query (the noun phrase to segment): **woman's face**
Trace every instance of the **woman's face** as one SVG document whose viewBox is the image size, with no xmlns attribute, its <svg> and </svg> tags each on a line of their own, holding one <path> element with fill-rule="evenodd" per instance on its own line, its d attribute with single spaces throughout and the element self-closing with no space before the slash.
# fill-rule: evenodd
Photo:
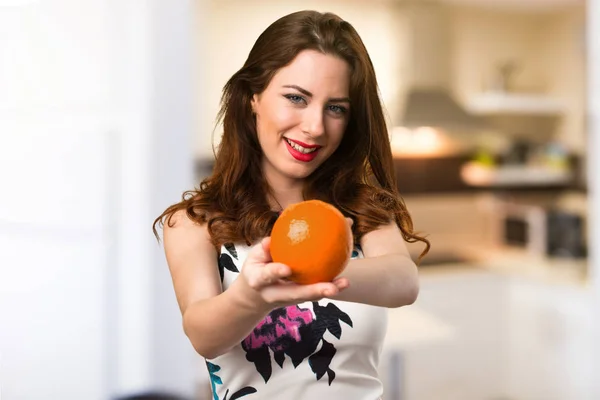
<svg viewBox="0 0 600 400">
<path fill-rule="evenodd" d="M 341 141 L 348 123 L 350 110 L 349 88 L 350 80 L 350 66 L 340 58 L 315 51 L 308 50 L 302 52 L 288 65 L 280 69 L 274 76 L 263 93 L 253 95 L 252 107 L 256 117 L 258 139 L 263 152 L 263 172 L 270 183 L 284 184 L 288 181 L 301 180 L 307 177 L 337 149 Z"/>
</svg>

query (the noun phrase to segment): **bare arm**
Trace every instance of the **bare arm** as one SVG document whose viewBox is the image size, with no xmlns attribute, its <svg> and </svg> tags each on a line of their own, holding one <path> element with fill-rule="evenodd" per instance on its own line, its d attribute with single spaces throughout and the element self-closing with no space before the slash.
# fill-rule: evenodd
<svg viewBox="0 0 600 400">
<path fill-rule="evenodd" d="M 174 227 L 169 227 L 166 223 L 164 230 L 164 247 L 177 299 L 183 318 L 183 329 L 197 352 L 207 358 L 213 358 L 222 353 L 235 344 L 240 342 L 264 316 L 267 312 L 257 310 L 235 296 L 235 292 L 223 293 L 217 265 L 217 253 L 210 241 L 209 235 L 205 226 L 199 226 L 187 218 L 184 213 L 178 213 L 173 216 Z M 239 329 L 231 329 L 232 325 Z"/>
<path fill-rule="evenodd" d="M 361 243 L 365 259 L 352 259 L 347 266 L 341 276 L 348 278 L 351 286 L 333 298 L 340 300 L 393 308 L 411 304 L 415 302 L 419 292 L 418 270 L 410 255 L 400 231 L 396 224 L 393 222 L 363 236 Z"/>
<path fill-rule="evenodd" d="M 173 227 L 164 227 L 164 247 L 177 299 L 183 318 L 183 328 L 190 341 L 198 353 L 204 357 L 210 359 L 217 357 L 240 343 L 271 310 L 279 306 L 335 295 L 347 286 L 347 281 L 343 278 L 334 283 L 326 283 L 307 286 L 280 284 L 280 279 L 288 276 L 291 272 L 287 266 L 271 262 L 269 251 L 269 240 L 264 240 L 250 251 L 240 274 L 226 292 L 222 290 L 217 262 L 217 253 L 211 243 L 206 226 L 200 226 L 188 219 L 184 212 L 180 212 L 173 216 Z"/>
</svg>

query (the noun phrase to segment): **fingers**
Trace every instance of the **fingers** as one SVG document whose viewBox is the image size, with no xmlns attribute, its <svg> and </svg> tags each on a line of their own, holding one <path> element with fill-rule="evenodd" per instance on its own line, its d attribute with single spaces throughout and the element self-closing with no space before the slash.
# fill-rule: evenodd
<svg viewBox="0 0 600 400">
<path fill-rule="evenodd" d="M 317 283 L 319 284 L 307 285 L 301 285 L 295 286 L 291 288 L 291 298 L 290 300 L 296 303 L 307 301 L 314 301 L 319 300 L 326 297 L 332 297 L 337 295 L 343 289 L 337 288 L 339 287 L 332 283 Z"/>
<path fill-rule="evenodd" d="M 260 270 L 260 275 L 261 287 L 262 287 L 276 283 L 278 283 L 278 281 L 287 277 L 292 273 L 289 267 L 283 264 L 277 263 L 270 263 Z"/>
<path fill-rule="evenodd" d="M 271 240 L 270 236 L 266 237 L 261 240 L 261 246 L 263 250 L 264 253 L 268 255 L 269 259 L 270 257 L 270 248 Z"/>
<path fill-rule="evenodd" d="M 350 227 L 354 226 L 353 225 L 353 223 L 354 221 L 350 218 L 346 217 L 345 219 L 346 219 Z"/>
<path fill-rule="evenodd" d="M 338 291 L 341 291 L 349 287 L 349 281 L 347 278 L 341 277 L 340 278 L 336 278 L 332 283 L 338 288 Z"/>
<path fill-rule="evenodd" d="M 270 252 L 270 241 L 271 243 L 270 236 L 261 240 L 261 242 L 253 247 L 248 254 L 247 262 L 251 263 L 255 263 L 264 264 L 271 262 L 272 260 Z"/>
<path fill-rule="evenodd" d="M 280 304 L 289 305 L 298 304 L 309 301 L 316 301 L 328 297 L 334 297 L 349 286 L 347 278 L 339 278 L 333 282 L 329 282 L 306 285 L 299 285 L 295 284 L 287 285 L 274 285 L 263 289 L 263 296 L 265 300 L 273 304 Z"/>
<path fill-rule="evenodd" d="M 246 271 L 246 278 L 250 287 L 256 290 L 260 290 L 271 285 L 280 284 L 282 280 L 290 276 L 291 275 L 291 271 L 289 267 L 280 263 L 268 263 L 258 268 L 252 268 L 252 271 Z"/>
</svg>

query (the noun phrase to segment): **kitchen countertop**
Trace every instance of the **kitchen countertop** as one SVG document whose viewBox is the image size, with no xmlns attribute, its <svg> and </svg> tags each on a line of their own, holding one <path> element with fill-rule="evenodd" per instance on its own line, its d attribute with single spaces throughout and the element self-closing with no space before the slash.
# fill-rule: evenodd
<svg viewBox="0 0 600 400">
<path fill-rule="evenodd" d="M 581 383 L 594 376 L 589 359 L 589 343 L 593 342 L 593 314 L 587 272 L 587 260 L 576 260 L 534 257 L 513 249 L 488 249 L 470 252 L 471 261 L 448 262 L 421 267 L 421 292 L 416 304 L 390 310 L 381 370 L 388 393 L 399 393 L 407 398 L 554 398 L 569 399 L 584 398 Z"/>
<path fill-rule="evenodd" d="M 566 259 L 532 256 L 523 251 L 505 248 L 474 248 L 468 250 L 468 261 L 450 262 L 437 265 L 431 264 L 420 268 L 420 274 L 424 284 L 432 279 L 456 276 L 476 276 L 480 274 L 491 276 L 495 275 L 508 277 L 519 282 L 528 282 L 553 287 L 569 289 L 577 291 L 587 291 L 589 287 L 589 281 L 587 277 L 588 263 L 587 259 Z M 448 323 L 444 317 L 433 314 L 415 304 L 408 307 L 403 307 L 389 310 L 389 322 L 386 342 L 384 348 L 388 350 L 406 350 L 419 347 L 424 344 L 442 343 L 451 340 L 456 335 L 455 327 Z"/>
<path fill-rule="evenodd" d="M 384 344 L 384 351 L 412 348 L 451 340 L 455 334 L 455 329 L 444 321 L 436 316 L 422 309 L 417 305 L 413 305 L 406 307 L 402 307 L 388 310 L 388 323 L 386 337 Z"/>
<path fill-rule="evenodd" d="M 588 263 L 586 259 L 564 259 L 532 256 L 523 251 L 505 248 L 471 248 L 465 255 L 465 261 L 444 263 L 439 265 L 431 264 L 420 268 L 420 274 L 424 283 L 430 279 L 461 275 L 470 276 L 474 274 L 488 274 L 509 277 L 518 281 L 524 281 L 544 285 L 573 289 L 577 291 L 587 291 L 589 284 L 587 277 Z M 433 314 L 416 304 L 408 307 L 404 307 L 389 310 L 389 324 L 387 330 L 386 342 L 384 348 L 388 350 L 405 350 L 418 347 L 424 344 L 441 343 L 451 340 L 456 334 L 455 327 L 451 326 L 444 318 Z"/>
<path fill-rule="evenodd" d="M 420 268 L 419 274 L 424 282 L 438 277 L 486 273 L 509 277 L 518 281 L 524 281 L 544 285 L 583 290 L 587 290 L 589 286 L 588 273 L 588 260 L 533 256 L 524 251 L 510 248 L 486 248 L 478 247 L 468 248 L 464 247 L 465 251 L 459 258 L 466 261 L 449 262 L 438 264 L 430 264 Z M 445 341 L 453 337 L 454 329 L 443 320 L 421 308 L 416 304 L 408 307 L 401 307 L 397 309 L 390 309 L 389 313 L 390 319 L 386 347 L 399 348 L 405 348 L 426 343 Z"/>
</svg>

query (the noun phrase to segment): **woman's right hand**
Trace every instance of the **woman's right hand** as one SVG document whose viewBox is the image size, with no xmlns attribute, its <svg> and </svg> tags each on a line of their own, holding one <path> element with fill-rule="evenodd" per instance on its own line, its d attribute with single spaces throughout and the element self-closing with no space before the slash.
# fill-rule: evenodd
<svg viewBox="0 0 600 400">
<path fill-rule="evenodd" d="M 275 308 L 298 304 L 308 301 L 316 301 L 326 297 L 333 297 L 350 285 L 347 278 L 340 277 L 331 282 L 325 282 L 307 285 L 297 284 L 285 279 L 291 275 L 291 269 L 287 265 L 273 262 L 270 253 L 270 236 L 251 248 L 248 254 L 239 276 L 236 280 L 240 294 L 256 304 L 257 308 L 269 311 Z"/>
</svg>

